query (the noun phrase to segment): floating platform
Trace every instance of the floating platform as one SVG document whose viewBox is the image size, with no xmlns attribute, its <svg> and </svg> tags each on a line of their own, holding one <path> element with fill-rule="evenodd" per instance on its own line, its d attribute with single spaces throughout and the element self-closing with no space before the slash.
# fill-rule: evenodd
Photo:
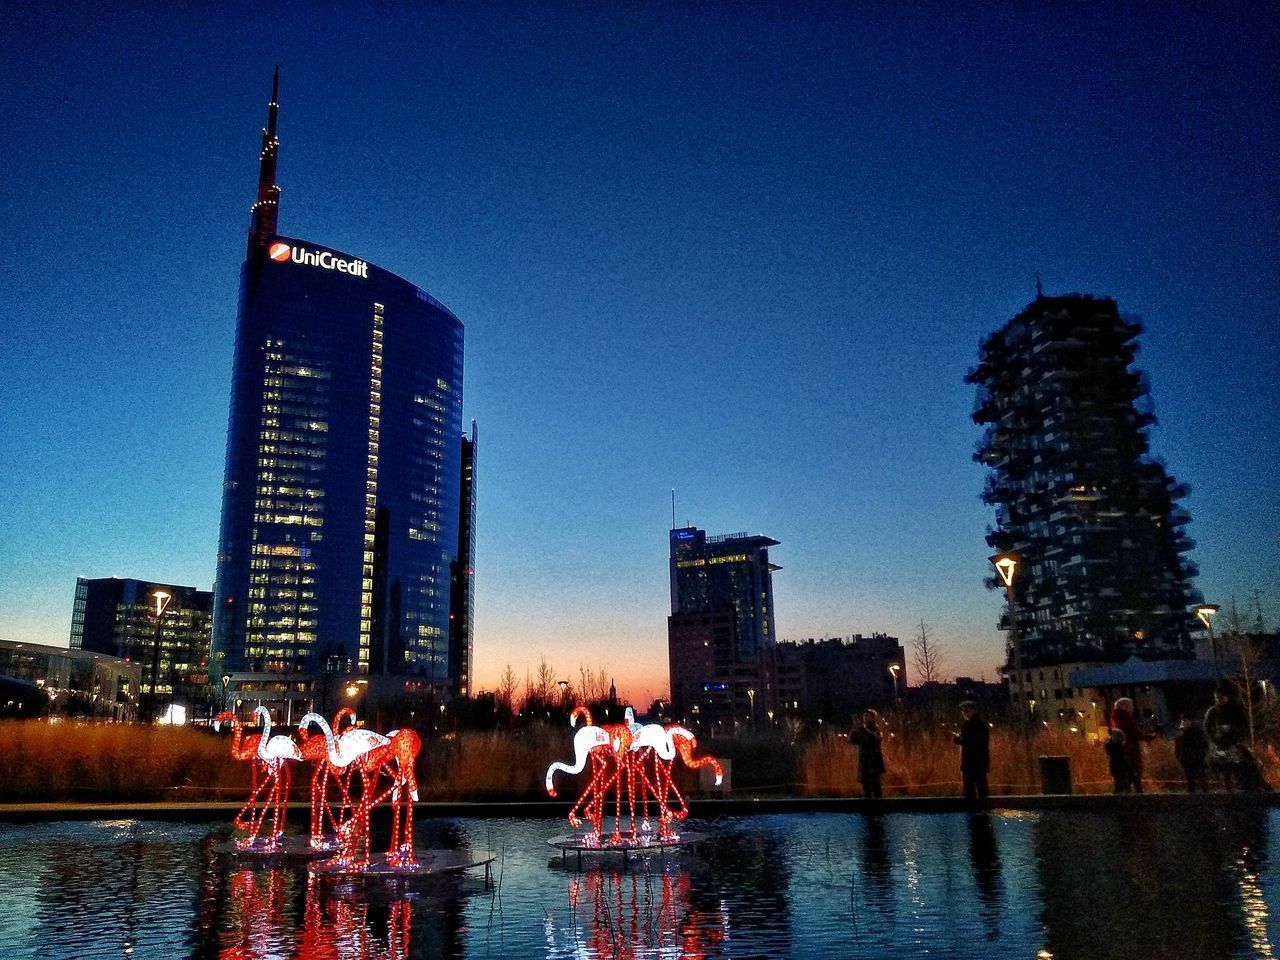
<svg viewBox="0 0 1280 960">
<path fill-rule="evenodd" d="M 415 851 L 417 866 L 405 866 L 389 863 L 386 854 L 373 854 L 368 865 L 358 868 L 335 863 L 332 859 L 311 863 L 308 868 L 317 875 L 427 877 L 461 872 L 474 868 L 483 867 L 486 888 L 491 882 L 491 865 L 496 856 L 490 851 L 476 851 L 461 849 L 419 849 Z"/>
<path fill-rule="evenodd" d="M 337 849 L 337 843 L 333 842 L 321 847 L 312 847 L 309 836 L 297 835 L 287 835 L 280 838 L 272 845 L 258 838 L 252 845 L 243 847 L 233 839 L 214 846 L 215 853 L 220 854 L 268 860 L 279 859 L 313 859 L 332 856 Z"/>
<path fill-rule="evenodd" d="M 248 847 L 242 847 L 233 840 L 216 845 L 215 853 L 269 863 L 283 861 L 310 861 L 309 869 L 317 874 L 364 876 L 430 876 L 484 867 L 486 887 L 491 879 L 490 865 L 495 858 L 493 852 L 452 849 L 415 849 L 417 866 L 409 867 L 389 864 L 385 853 L 371 855 L 370 864 L 360 869 L 332 862 L 337 849 L 337 843 L 314 848 L 306 836 L 292 835 L 283 837 L 271 846 L 260 840 Z"/>
<path fill-rule="evenodd" d="M 671 838 L 663 839 L 654 834 L 642 834 L 634 839 L 624 837 L 619 843 L 611 842 L 607 837 L 593 838 L 581 833 L 553 837 L 547 841 L 549 845 L 561 851 L 563 863 L 571 852 L 577 855 L 577 865 L 581 866 L 584 856 L 621 854 L 624 864 L 628 863 L 632 855 L 663 854 L 667 852 L 691 846 L 708 838 L 706 834 L 684 830 Z"/>
</svg>

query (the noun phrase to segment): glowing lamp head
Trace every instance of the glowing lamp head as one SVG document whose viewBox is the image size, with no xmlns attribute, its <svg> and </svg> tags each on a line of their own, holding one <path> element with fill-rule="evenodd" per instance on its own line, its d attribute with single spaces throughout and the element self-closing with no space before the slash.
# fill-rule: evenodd
<svg viewBox="0 0 1280 960">
<path fill-rule="evenodd" d="M 1220 608 L 1218 604 L 1210 604 L 1206 603 L 1198 606 L 1194 611 L 1207 630 L 1211 628 L 1213 618 L 1218 612 Z"/>
<path fill-rule="evenodd" d="M 995 557 L 992 562 L 1006 587 L 1011 587 L 1014 578 L 1017 565 L 1017 559 L 1011 555 L 1006 554 Z"/>
<path fill-rule="evenodd" d="M 161 616 L 167 607 L 168 603 L 172 599 L 172 595 L 165 591 L 161 590 L 155 590 L 152 595 L 156 604 L 156 613 L 157 617 Z"/>
</svg>

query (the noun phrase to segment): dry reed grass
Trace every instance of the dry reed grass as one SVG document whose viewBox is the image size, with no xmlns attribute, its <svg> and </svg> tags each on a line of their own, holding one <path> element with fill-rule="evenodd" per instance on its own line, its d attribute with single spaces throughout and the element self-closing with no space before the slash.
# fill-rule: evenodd
<svg viewBox="0 0 1280 960">
<path fill-rule="evenodd" d="M 229 740 L 200 729 L 31 720 L 0 722 L 0 802 L 79 800 L 238 799 L 248 786 L 248 766 L 229 757 Z M 563 728 L 537 727 L 511 732 L 461 732 L 454 738 L 425 741 L 417 772 L 423 800 L 518 800 L 545 796 L 544 775 L 552 760 L 571 760 L 571 735 Z M 838 797 L 858 795 L 855 748 L 841 735 L 826 732 L 806 742 L 790 743 L 767 737 L 709 744 L 703 752 L 734 759 L 733 781 L 739 793 L 766 792 Z M 954 795 L 960 793 L 959 752 L 946 730 L 909 730 L 885 738 L 885 795 Z M 1078 736 L 1042 731 L 1033 742 L 1032 753 L 1068 756 L 1077 792 L 1110 791 L 1111 783 L 1103 748 Z M 1022 742 L 1013 732 L 995 728 L 992 733 L 991 789 L 994 795 L 1035 792 L 1039 786 L 1029 775 Z M 1144 745 L 1148 789 L 1178 788 L 1183 780 L 1169 740 L 1158 739 Z M 1280 760 L 1272 749 L 1260 746 L 1258 753 L 1269 776 L 1280 771 Z M 561 777 L 562 797 L 577 796 L 581 778 Z M 294 775 L 295 794 L 304 796 L 309 777 Z"/>
<path fill-rule="evenodd" d="M 10 802 L 56 801 L 61 800 L 160 800 L 174 787 L 196 785 L 214 791 L 240 784 L 239 765 L 230 759 L 226 744 L 204 732 L 190 728 L 61 721 L 24 720 L 0 722 L 0 799 Z"/>
<path fill-rule="evenodd" d="M 884 741 L 886 771 L 882 783 L 886 796 L 926 796 L 957 795 L 962 792 L 959 764 L 959 749 L 948 732 L 939 730 L 909 731 L 887 735 Z M 800 763 L 801 792 L 813 796 L 856 796 L 862 793 L 857 778 L 857 750 L 846 738 L 826 732 L 803 747 Z M 1032 760 L 1042 755 L 1068 756 L 1075 791 L 1083 793 L 1109 792 L 1113 785 L 1102 745 L 1088 742 L 1082 736 L 1041 730 L 1031 743 Z M 1039 792 L 1038 769 L 1030 770 L 1023 741 L 1015 731 L 994 729 L 991 736 L 990 788 L 993 796 Z M 1144 781 L 1148 789 L 1177 789 L 1184 781 L 1170 740 L 1159 738 L 1144 744 Z"/>
</svg>

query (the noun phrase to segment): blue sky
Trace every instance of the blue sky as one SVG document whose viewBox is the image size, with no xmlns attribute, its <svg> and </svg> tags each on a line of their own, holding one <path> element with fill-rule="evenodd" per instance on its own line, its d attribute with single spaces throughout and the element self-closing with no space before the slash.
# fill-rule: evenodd
<svg viewBox="0 0 1280 960">
<path fill-rule="evenodd" d="M 544 656 L 564 675 L 602 665 L 639 701 L 665 687 L 666 536 L 674 487 L 680 524 L 773 535 L 778 626 L 784 638 L 888 631 L 906 639 L 922 617 L 947 644 L 950 671 L 992 676 L 1001 651 L 997 597 L 984 591 L 986 524 L 966 373 L 980 341 L 1030 300 L 1038 271 L 1048 292 L 1111 295 L 1146 324 L 1139 361 L 1151 378 L 1158 419 L 1153 448 L 1194 491 L 1187 501 L 1207 598 L 1260 596 L 1273 622 L 1280 613 L 1277 204 L 1277 21 L 1261 7 L 1202 18 L 1109 11 L 1101 5 L 1046 4 L 1034 18 L 991 5 L 958 18 L 943 7 L 869 13 L 840 5 L 655 3 L 625 7 L 582 5 L 147 6 L 101 19 L 90 7 L 16 8 L 0 34 L 0 164 L 0 438 L 0 637 L 65 644 L 75 577 L 116 574 L 210 586 L 214 568 L 237 286 L 272 64 L 281 63 L 281 230 L 359 255 L 428 289 L 467 324 L 465 417 L 479 420 L 481 443 L 476 625 L 477 680 L 491 685 L 508 661 L 521 673 Z"/>
</svg>

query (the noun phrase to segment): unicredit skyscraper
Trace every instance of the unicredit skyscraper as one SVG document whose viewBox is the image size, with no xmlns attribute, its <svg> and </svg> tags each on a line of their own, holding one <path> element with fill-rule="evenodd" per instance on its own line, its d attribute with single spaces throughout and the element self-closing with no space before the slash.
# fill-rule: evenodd
<svg viewBox="0 0 1280 960">
<path fill-rule="evenodd" d="M 278 233 L 278 72 L 263 137 L 258 198 L 252 210 L 247 256 L 241 274 L 215 597 L 213 667 L 223 673 L 282 682 L 258 689 L 306 689 L 289 681 L 351 672 L 370 675 L 393 690 L 467 692 L 470 663 L 450 650 L 451 576 L 470 604 L 471 536 L 459 539 L 462 441 L 463 324 L 424 290 L 358 256 Z"/>
</svg>

